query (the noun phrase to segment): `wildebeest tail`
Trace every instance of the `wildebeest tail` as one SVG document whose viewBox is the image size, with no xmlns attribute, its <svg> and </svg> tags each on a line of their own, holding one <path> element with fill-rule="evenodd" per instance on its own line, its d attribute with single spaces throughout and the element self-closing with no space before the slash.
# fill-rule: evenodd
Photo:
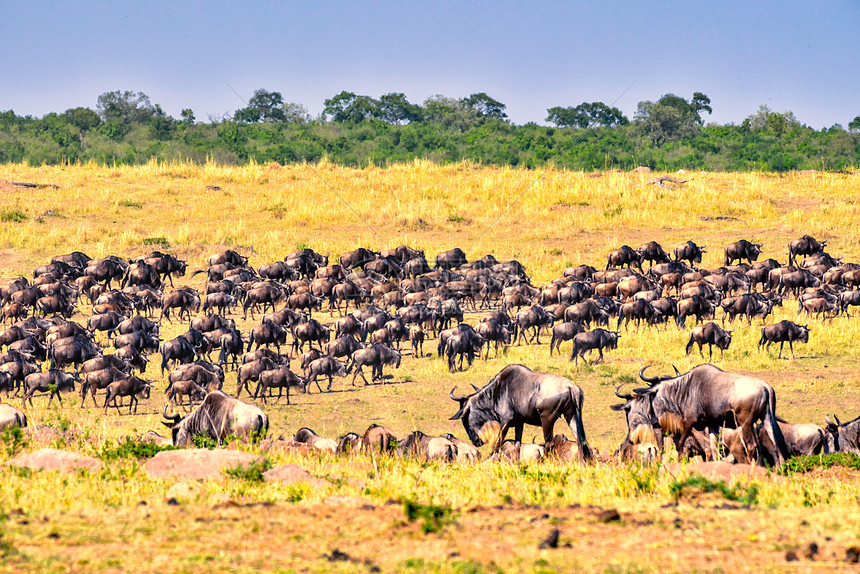
<svg viewBox="0 0 860 574">
<path fill-rule="evenodd" d="M 221 365 L 225 365 L 226 353 L 225 347 L 226 346 L 222 345 L 220 350 L 219 357 L 219 362 Z"/>
<path fill-rule="evenodd" d="M 249 338 L 247 352 L 251 352 L 253 344 L 254 336 L 254 330 L 252 330 L 249 334 Z"/>
<path fill-rule="evenodd" d="M 785 439 L 779 427 L 775 413 L 775 391 L 770 387 L 766 388 L 767 398 L 766 412 L 765 429 L 769 437 L 778 450 L 781 459 L 778 463 L 779 466 L 790 458 Z"/>
<path fill-rule="evenodd" d="M 575 406 L 575 410 L 573 415 L 575 426 L 574 430 L 576 434 L 577 441 L 584 459 L 588 461 L 591 457 L 590 449 L 587 443 L 582 417 L 582 409 L 584 405 L 576 400 L 573 393 L 573 389 L 568 388 L 568 391 L 572 402 Z"/>
<path fill-rule="evenodd" d="M 687 345 L 686 346 L 686 354 L 688 357 L 693 348 L 694 342 L 694 338 L 692 334 L 691 334 Z"/>
<path fill-rule="evenodd" d="M 167 368 L 168 364 L 168 359 L 167 355 L 164 350 L 161 350 L 162 358 L 161 369 L 161 373 L 163 377 L 164 373 Z"/>
</svg>

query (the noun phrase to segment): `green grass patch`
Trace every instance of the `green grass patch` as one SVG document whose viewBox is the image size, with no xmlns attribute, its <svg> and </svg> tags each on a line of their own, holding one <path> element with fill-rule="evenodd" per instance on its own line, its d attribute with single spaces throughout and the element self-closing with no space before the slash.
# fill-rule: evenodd
<svg viewBox="0 0 860 574">
<path fill-rule="evenodd" d="M 422 520 L 421 529 L 424 534 L 440 532 L 444 527 L 453 522 L 455 517 L 451 506 L 433 504 L 433 503 L 424 504 L 412 499 L 404 499 L 404 511 L 408 520 L 411 522 Z"/>
<path fill-rule="evenodd" d="M 170 245 L 166 237 L 162 236 L 155 236 L 153 237 L 148 237 L 143 239 L 142 242 L 143 245 L 160 245 L 164 247 L 169 247 Z"/>
<path fill-rule="evenodd" d="M 116 444 L 105 442 L 98 454 L 99 458 L 106 461 L 125 459 L 144 459 L 153 457 L 159 452 L 169 450 L 174 450 L 178 448 L 174 446 L 161 446 L 151 443 L 143 443 L 129 437 L 125 437 Z"/>
<path fill-rule="evenodd" d="M 28 215 L 23 211 L 16 207 L 17 208 L 7 208 L 0 211 L 0 222 L 4 222 L 19 223 L 23 222 L 28 219 Z"/>
<path fill-rule="evenodd" d="M 263 474 L 274 466 L 268 458 L 263 457 L 254 461 L 247 466 L 239 465 L 235 467 L 226 469 L 224 471 L 226 475 L 236 479 L 246 480 L 252 482 L 264 482 Z"/>
<path fill-rule="evenodd" d="M 143 207 L 143 203 L 127 200 L 120 200 L 117 204 L 118 206 L 123 207 L 134 208 L 139 209 Z"/>
<path fill-rule="evenodd" d="M 750 484 L 745 487 L 739 485 L 729 486 L 724 481 L 713 481 L 699 474 L 694 474 L 682 480 L 673 480 L 669 486 L 670 493 L 675 501 L 679 500 L 685 492 L 696 491 L 704 493 L 715 493 L 721 495 L 727 500 L 739 502 L 751 506 L 758 502 L 759 487 L 755 484 Z"/>
<path fill-rule="evenodd" d="M 860 470 L 860 456 L 852 453 L 834 453 L 828 454 L 792 457 L 778 470 L 779 474 L 786 476 L 807 473 L 817 469 L 825 469 L 835 467 L 841 467 L 856 470 Z"/>
</svg>

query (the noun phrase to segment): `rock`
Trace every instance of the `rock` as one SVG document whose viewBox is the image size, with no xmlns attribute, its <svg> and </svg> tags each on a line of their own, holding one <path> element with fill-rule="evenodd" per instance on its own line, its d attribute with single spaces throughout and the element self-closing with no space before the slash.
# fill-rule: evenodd
<svg viewBox="0 0 860 574">
<path fill-rule="evenodd" d="M 819 547 L 816 542 L 810 542 L 801 547 L 800 552 L 803 557 L 809 560 L 813 560 L 819 551 Z"/>
<path fill-rule="evenodd" d="M 798 555 L 793 551 L 787 551 L 785 555 L 785 560 L 789 562 L 792 562 L 800 560 L 799 559 Z"/>
<path fill-rule="evenodd" d="M 605 509 L 607 510 L 602 510 L 597 513 L 596 516 L 599 521 L 605 523 L 616 522 L 620 522 L 622 518 L 620 514 L 617 509 Z"/>
<path fill-rule="evenodd" d="M 196 500 L 205 494 L 205 489 L 198 483 L 193 482 L 181 481 L 172 486 L 165 495 L 167 499 L 175 499 L 179 501 L 192 501 Z"/>
<path fill-rule="evenodd" d="M 143 444 L 154 444 L 157 446 L 172 446 L 173 444 L 171 438 L 164 437 L 154 431 L 148 431 L 140 437 L 139 441 Z"/>
<path fill-rule="evenodd" d="M 264 480 L 268 482 L 276 481 L 286 483 L 304 482 L 313 485 L 321 485 L 325 482 L 315 478 L 304 469 L 297 465 L 293 464 L 285 464 L 273 468 L 263 474 Z"/>
<path fill-rule="evenodd" d="M 558 547 L 560 532 L 558 528 L 554 528 L 549 534 L 539 545 L 539 549 L 544 549 L 551 548 L 553 549 Z"/>
<path fill-rule="evenodd" d="M 857 564 L 860 560 L 860 547 L 857 546 L 853 546 L 846 549 L 846 562 Z"/>
<path fill-rule="evenodd" d="M 268 439 L 261 441 L 260 446 L 261 452 L 274 452 L 286 454 L 293 454 L 306 455 L 314 451 L 313 447 L 307 444 L 297 442 L 293 440 L 273 440 Z"/>
<path fill-rule="evenodd" d="M 631 170 L 631 173 L 651 173 L 651 169 L 649 167 L 645 166 L 640 166 Z"/>
<path fill-rule="evenodd" d="M 78 453 L 50 448 L 48 448 L 21 455 L 6 462 L 6 464 L 38 470 L 61 471 L 84 469 L 92 471 L 101 469 L 102 463 L 94 458 L 82 455 Z"/>
<path fill-rule="evenodd" d="M 154 479 L 165 478 L 214 479 L 225 477 L 224 470 L 240 466 L 247 466 L 260 458 L 258 455 L 241 451 L 221 449 L 184 449 L 159 452 L 144 465 L 147 476 Z"/>
<path fill-rule="evenodd" d="M 746 464 L 733 464 L 725 462 L 700 462 L 696 463 L 668 463 L 663 466 L 663 471 L 670 473 L 674 477 L 688 476 L 692 474 L 700 474 L 710 480 L 719 480 L 727 483 L 740 478 L 765 478 L 768 474 L 768 470 L 763 467 Z"/>
</svg>

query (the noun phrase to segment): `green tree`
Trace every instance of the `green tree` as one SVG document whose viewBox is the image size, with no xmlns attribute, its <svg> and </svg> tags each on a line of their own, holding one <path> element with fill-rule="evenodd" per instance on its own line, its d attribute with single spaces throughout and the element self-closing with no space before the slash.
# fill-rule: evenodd
<svg viewBox="0 0 860 574">
<path fill-rule="evenodd" d="M 611 127 L 629 124 L 629 119 L 617 108 L 608 106 L 602 102 L 584 102 L 578 106 L 565 108 L 557 106 L 547 110 L 548 114 L 547 121 L 559 127 L 572 127 L 587 128 L 600 126 Z"/>
<path fill-rule="evenodd" d="M 369 119 L 379 117 L 380 113 L 379 102 L 368 96 L 362 95 L 358 95 L 352 92 L 343 91 L 332 98 L 324 101 L 323 117 L 339 123 L 345 123 L 349 122 L 356 123 Z"/>
<path fill-rule="evenodd" d="M 263 122 L 281 122 L 285 120 L 285 114 L 282 107 L 284 102 L 281 93 L 275 91 L 271 92 L 264 89 L 257 89 L 249 100 L 247 107 L 236 111 L 234 115 L 234 120 L 248 123 Z"/>
<path fill-rule="evenodd" d="M 859 115 L 849 122 L 848 126 L 848 130 L 853 133 L 860 132 L 860 115 Z"/>
<path fill-rule="evenodd" d="M 78 129 L 81 148 L 83 150 L 85 146 L 84 139 L 85 132 L 89 131 L 99 126 L 101 120 L 98 114 L 89 108 L 81 107 L 66 110 L 65 116 L 69 123 Z"/>
<path fill-rule="evenodd" d="M 660 147 L 667 141 L 694 136 L 703 124 L 703 120 L 700 114 L 704 111 L 711 113 L 710 99 L 705 95 L 696 91 L 690 101 L 671 93 L 663 95 L 657 102 L 644 101 L 639 103 L 633 120 L 638 126 L 652 141 L 654 145 Z"/>
<path fill-rule="evenodd" d="M 192 109 L 185 108 L 181 112 L 182 123 L 189 125 L 193 125 L 195 122 L 195 115 Z"/>
<path fill-rule="evenodd" d="M 159 141 L 168 141 L 173 138 L 175 131 L 175 120 L 170 117 L 156 116 L 151 119 L 148 126 L 151 137 Z"/>
<path fill-rule="evenodd" d="M 379 100 L 379 116 L 381 120 L 387 123 L 399 125 L 402 123 L 407 123 L 421 120 L 423 116 L 421 108 L 415 104 L 411 104 L 403 93 L 390 93 L 381 96 Z"/>
<path fill-rule="evenodd" d="M 301 124 L 308 124 L 312 119 L 307 109 L 303 104 L 289 102 L 282 105 L 282 109 L 284 113 L 284 121 L 288 123 Z"/>
<path fill-rule="evenodd" d="M 475 110 L 480 117 L 491 118 L 501 120 L 506 119 L 507 115 L 504 112 L 506 105 L 482 92 L 474 93 L 467 97 L 460 100 L 461 105 L 467 108 Z"/>
<path fill-rule="evenodd" d="M 113 91 L 101 94 L 97 101 L 97 109 L 102 119 L 107 122 L 112 120 L 127 123 L 146 123 L 155 113 L 158 108 L 152 105 L 149 97 L 142 92 L 135 93 L 130 91 Z"/>
</svg>

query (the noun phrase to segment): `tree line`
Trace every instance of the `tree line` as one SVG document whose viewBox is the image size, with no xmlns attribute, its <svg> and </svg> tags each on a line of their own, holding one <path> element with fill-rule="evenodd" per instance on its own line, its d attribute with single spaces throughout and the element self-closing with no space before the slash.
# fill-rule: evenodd
<svg viewBox="0 0 860 574">
<path fill-rule="evenodd" d="M 98 96 L 95 109 L 80 107 L 38 117 L 17 115 L 11 110 L 0 113 L 0 162 L 28 162 L 35 165 L 94 161 L 103 164 L 141 164 L 153 159 L 242 164 L 250 161 L 288 163 L 326 159 L 347 166 L 382 165 L 421 158 L 443 163 L 463 161 L 537 168 L 552 164 L 573 170 L 624 169 L 645 165 L 655 170 L 697 169 L 727 171 L 843 170 L 860 165 L 860 115 L 849 121 L 847 129 L 839 125 L 817 130 L 802 124 L 791 111 L 776 112 L 763 105 L 740 124 L 718 125 L 704 121 L 713 110 L 708 96 L 696 91 L 689 99 L 669 93 L 654 101 L 640 101 L 632 119 L 602 101 L 547 108 L 546 126 L 531 123 L 516 125 L 509 120 L 503 103 L 480 91 L 459 99 L 435 94 L 420 104 L 411 103 L 403 93 L 387 93 L 378 98 L 344 91 L 324 101 L 323 111 L 314 118 L 302 104 L 286 102 L 280 92 L 259 89 L 245 106 L 230 114 L 199 122 L 192 109 L 183 109 L 178 118 L 172 117 L 142 92 L 110 91 Z"/>
</svg>

